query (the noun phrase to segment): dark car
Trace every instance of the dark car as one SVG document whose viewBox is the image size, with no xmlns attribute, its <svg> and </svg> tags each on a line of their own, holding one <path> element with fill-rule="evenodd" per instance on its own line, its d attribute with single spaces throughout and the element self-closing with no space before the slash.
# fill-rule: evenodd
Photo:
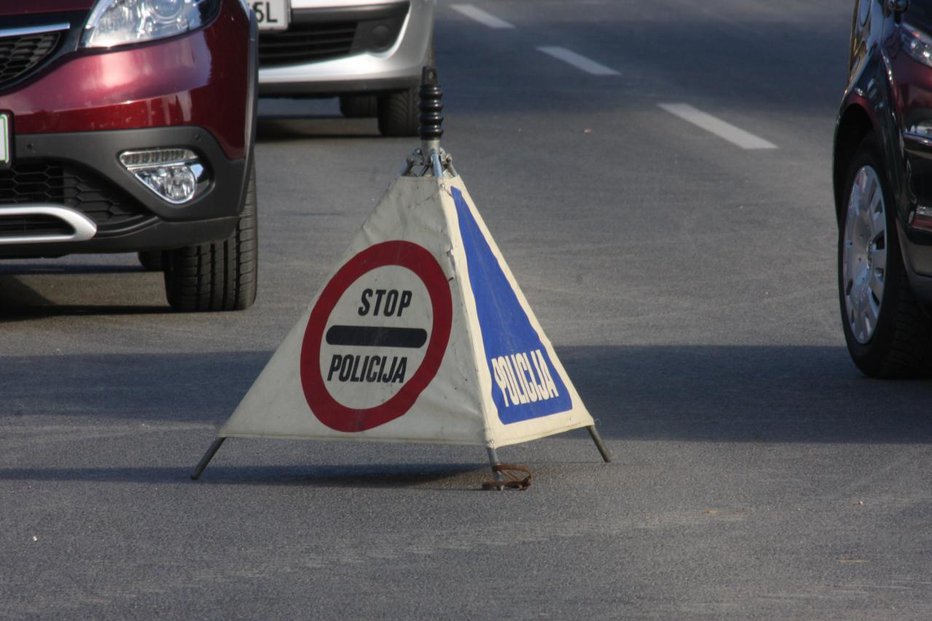
<svg viewBox="0 0 932 621">
<path fill-rule="evenodd" d="M 257 269 L 256 206 L 253 153 L 257 80 L 257 26 L 253 15 L 243 0 L 26 0 L 0 2 L 0 258 L 57 257 L 72 253 L 138 252 L 144 266 L 163 270 L 167 298 L 173 309 L 185 311 L 232 310 L 249 307 L 255 299 Z"/>
<path fill-rule="evenodd" d="M 839 229 L 838 256 L 839 296 L 846 342 L 853 361 L 864 374 L 877 377 L 901 377 L 927 374 L 932 366 L 932 236 L 932 0 L 858 0 L 853 16 L 847 85 L 835 129 L 833 179 L 836 212 Z"/>
</svg>

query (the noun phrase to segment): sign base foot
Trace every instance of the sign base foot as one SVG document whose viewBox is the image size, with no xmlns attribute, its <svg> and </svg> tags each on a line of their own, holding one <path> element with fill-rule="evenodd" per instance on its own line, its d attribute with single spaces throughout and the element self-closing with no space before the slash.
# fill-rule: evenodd
<svg viewBox="0 0 932 621">
<path fill-rule="evenodd" d="M 225 437 L 220 437 L 215 439 L 194 470 L 191 475 L 191 480 L 197 480 L 226 439 Z"/>
<path fill-rule="evenodd" d="M 602 457 L 605 463 L 609 463 L 612 461 L 612 457 L 599 434 L 594 425 L 586 427 L 590 435 Z"/>
</svg>

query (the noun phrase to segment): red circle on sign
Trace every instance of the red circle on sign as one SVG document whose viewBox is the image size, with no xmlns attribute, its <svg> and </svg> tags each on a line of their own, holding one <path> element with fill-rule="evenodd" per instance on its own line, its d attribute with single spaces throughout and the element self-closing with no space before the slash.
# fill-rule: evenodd
<svg viewBox="0 0 932 621">
<path fill-rule="evenodd" d="M 444 355 L 452 328 L 452 297 L 447 279 L 433 255 L 421 246 L 407 241 L 388 241 L 371 246 L 356 255 L 340 268 L 323 289 L 310 315 L 304 337 L 300 359 L 300 376 L 306 400 L 315 416 L 327 427 L 343 432 L 357 432 L 380 426 L 405 414 L 436 375 Z M 399 266 L 409 270 L 419 277 L 425 286 L 431 302 L 433 318 L 430 335 L 423 360 L 415 372 L 396 394 L 382 404 L 369 408 L 352 408 L 339 403 L 329 392 L 324 382 L 320 361 L 320 351 L 327 322 L 340 298 L 351 285 L 367 273 L 382 266 Z"/>
</svg>

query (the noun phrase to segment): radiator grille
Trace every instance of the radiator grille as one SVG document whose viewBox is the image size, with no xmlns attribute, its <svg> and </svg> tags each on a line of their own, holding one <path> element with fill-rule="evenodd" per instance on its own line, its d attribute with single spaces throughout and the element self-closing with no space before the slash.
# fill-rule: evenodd
<svg viewBox="0 0 932 621">
<path fill-rule="evenodd" d="M 99 233 L 127 228 L 153 217 L 122 189 L 108 182 L 92 171 L 83 167 L 57 162 L 25 163 L 16 161 L 10 169 L 0 170 L 0 212 L 3 204 L 45 203 L 68 206 L 84 214 L 96 223 Z"/>
<path fill-rule="evenodd" d="M 0 206 L 0 238 L 23 237 L 37 235 L 70 235 L 74 233 L 73 229 L 59 218 L 41 214 L 10 216 L 4 216 Z"/>
<path fill-rule="evenodd" d="M 261 31 L 259 35 L 259 67 L 274 67 L 335 59 L 364 52 L 380 52 L 389 49 L 397 40 L 401 32 L 409 7 L 408 3 L 398 3 L 378 10 L 350 11 L 338 16 L 333 14 L 317 16 L 312 13 L 296 11 L 294 20 L 285 31 Z"/>
<path fill-rule="evenodd" d="M 5 37 L 0 37 L 0 87 L 14 81 L 27 76 L 30 71 L 38 67 L 42 61 L 51 55 L 55 50 L 61 38 L 61 32 L 44 33 Z"/>
<path fill-rule="evenodd" d="M 340 22 L 336 23 L 312 24 L 291 24 L 289 31 L 260 33 L 259 42 L 259 62 L 261 67 L 270 67 L 326 60 L 346 56 L 351 52 L 358 22 Z"/>
</svg>

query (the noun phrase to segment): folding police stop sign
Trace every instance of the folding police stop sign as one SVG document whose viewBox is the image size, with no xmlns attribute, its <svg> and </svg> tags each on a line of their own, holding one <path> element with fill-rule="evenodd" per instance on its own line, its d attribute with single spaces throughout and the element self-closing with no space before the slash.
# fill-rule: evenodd
<svg viewBox="0 0 932 621">
<path fill-rule="evenodd" d="M 495 448 L 587 426 L 606 462 L 610 459 L 595 431 L 594 423 L 458 176 L 398 177 L 352 242 L 337 267 L 218 434 L 218 439 L 195 472 L 196 479 L 225 437 L 246 437 L 446 443 L 486 446 L 494 460 Z"/>
<path fill-rule="evenodd" d="M 400 177 L 393 183 L 303 317 L 298 321 L 219 434 L 223 437 L 265 437 L 475 444 L 494 448 L 594 424 L 459 178 Z"/>
<path fill-rule="evenodd" d="M 496 448 L 586 426 L 605 461 L 611 461 L 592 420 L 448 157 L 439 146 L 442 105 L 434 67 L 425 67 L 420 94 L 422 148 L 409 157 L 405 173 L 390 186 L 303 317 L 297 322 L 218 435 L 191 477 L 198 477 L 226 437 L 246 437 L 446 443 L 486 446 L 495 470 L 497 463 Z M 411 172 L 420 161 L 421 176 Z"/>
</svg>

